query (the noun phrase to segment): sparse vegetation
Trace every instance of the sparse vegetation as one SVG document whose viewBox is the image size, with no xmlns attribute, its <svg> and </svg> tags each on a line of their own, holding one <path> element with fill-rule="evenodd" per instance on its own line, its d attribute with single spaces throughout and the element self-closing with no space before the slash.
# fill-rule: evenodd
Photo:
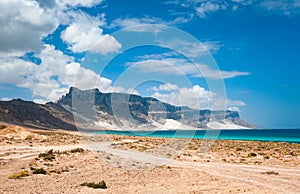
<svg viewBox="0 0 300 194">
<path fill-rule="evenodd" d="M 104 180 L 100 181 L 102 182 L 96 183 L 91 183 L 85 182 L 79 185 L 82 186 L 86 186 L 92 188 L 97 189 L 101 188 L 99 189 L 106 189 L 107 188 L 106 184 Z"/>
<path fill-rule="evenodd" d="M 44 163 L 45 166 L 50 167 L 55 166 L 51 163 Z"/>
<path fill-rule="evenodd" d="M 18 173 L 13 174 L 8 177 L 10 179 L 18 179 L 24 177 L 29 176 L 29 172 L 26 170 L 24 170 Z"/>
<path fill-rule="evenodd" d="M 42 159 L 46 161 L 51 161 L 55 160 L 55 156 L 53 152 L 53 150 L 51 150 L 49 151 L 44 153 L 40 153 L 38 157 L 40 158 L 44 158 Z"/>
<path fill-rule="evenodd" d="M 83 153 L 84 151 L 84 149 L 82 148 L 76 148 L 69 151 L 72 153 Z"/>
<path fill-rule="evenodd" d="M 147 148 L 145 146 L 141 146 L 139 149 L 140 152 L 143 152 L 147 150 Z"/>
<path fill-rule="evenodd" d="M 33 172 L 31 173 L 36 174 L 45 174 L 43 175 L 47 174 L 47 171 L 45 169 L 41 168 L 32 168 Z"/>
<path fill-rule="evenodd" d="M 69 155 L 71 153 L 83 153 L 84 151 L 84 149 L 82 148 L 74 148 L 74 149 L 62 151 L 60 151 L 62 152 L 58 151 L 53 152 L 58 155 L 62 154 Z"/>
<path fill-rule="evenodd" d="M 279 175 L 279 173 L 274 171 L 265 171 L 267 172 L 263 172 L 262 174 L 273 175 Z"/>
<path fill-rule="evenodd" d="M 34 162 L 31 162 L 27 165 L 30 167 L 37 166 L 37 165 L 36 161 L 32 161 Z"/>
<path fill-rule="evenodd" d="M 5 125 L 0 125 L 0 130 L 3 129 L 7 128 L 7 126 Z"/>
<path fill-rule="evenodd" d="M 258 154 L 252 152 L 248 154 L 248 157 L 256 157 L 257 155 Z"/>
</svg>

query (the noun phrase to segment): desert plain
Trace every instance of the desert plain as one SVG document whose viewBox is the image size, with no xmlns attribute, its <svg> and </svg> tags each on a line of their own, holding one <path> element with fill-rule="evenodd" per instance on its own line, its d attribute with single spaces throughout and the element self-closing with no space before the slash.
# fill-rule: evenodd
<svg viewBox="0 0 300 194">
<path fill-rule="evenodd" d="M 224 140 L 175 139 L 132 136 L 105 135 L 89 134 L 59 130 L 39 130 L 4 124 L 0 128 L 0 193 L 131 193 L 185 193 L 189 194 L 216 193 L 300 193 L 300 144 L 279 142 L 238 141 Z M 93 188 L 101 182 L 106 184 L 104 188 Z"/>
</svg>

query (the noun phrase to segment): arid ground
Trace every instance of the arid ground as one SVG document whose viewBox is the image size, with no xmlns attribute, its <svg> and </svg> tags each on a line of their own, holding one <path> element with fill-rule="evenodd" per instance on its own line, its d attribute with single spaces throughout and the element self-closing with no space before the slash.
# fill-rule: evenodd
<svg viewBox="0 0 300 194">
<path fill-rule="evenodd" d="M 0 193 L 131 193 L 218 193 L 300 193 L 300 144 L 247 141 L 208 141 L 192 139 L 176 139 L 118 136 L 106 135 L 84 135 L 78 132 L 36 130 L 15 126 L 1 126 L 0 131 Z M 103 179 L 106 184 L 106 189 L 87 187 L 82 183 L 100 183 Z"/>
</svg>

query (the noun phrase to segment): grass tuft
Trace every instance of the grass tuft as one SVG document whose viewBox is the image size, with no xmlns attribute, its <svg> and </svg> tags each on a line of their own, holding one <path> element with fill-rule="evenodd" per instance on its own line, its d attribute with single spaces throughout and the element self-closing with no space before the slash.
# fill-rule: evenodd
<svg viewBox="0 0 300 194">
<path fill-rule="evenodd" d="M 258 154 L 252 152 L 248 154 L 248 157 L 256 157 L 257 155 Z"/>
<path fill-rule="evenodd" d="M 42 174 L 46 175 L 47 173 L 47 171 L 45 169 L 41 168 L 32 168 L 33 172 L 31 173 L 36 174 Z"/>
<path fill-rule="evenodd" d="M 274 171 L 265 171 L 267 172 L 263 172 L 262 174 L 273 175 L 279 175 L 279 173 Z"/>
<path fill-rule="evenodd" d="M 0 125 L 0 130 L 3 129 L 7 128 L 7 126 L 5 125 Z"/>
<path fill-rule="evenodd" d="M 97 189 L 101 188 L 99 189 L 106 189 L 107 188 L 106 184 L 104 180 L 100 181 L 102 182 L 96 183 L 91 183 L 85 182 L 79 185 L 82 186 L 86 186 L 92 188 Z"/>
<path fill-rule="evenodd" d="M 51 150 L 49 151 L 44 153 L 40 153 L 38 156 L 38 158 L 43 158 L 43 160 L 47 161 L 51 161 L 55 160 L 55 156 L 53 152 L 53 150 Z"/>
<path fill-rule="evenodd" d="M 26 170 L 24 170 L 18 173 L 13 174 L 8 177 L 10 179 L 18 179 L 24 177 L 29 176 L 29 172 Z"/>
<path fill-rule="evenodd" d="M 83 153 L 84 151 L 84 149 L 82 148 L 76 148 L 69 151 L 72 153 Z"/>
</svg>

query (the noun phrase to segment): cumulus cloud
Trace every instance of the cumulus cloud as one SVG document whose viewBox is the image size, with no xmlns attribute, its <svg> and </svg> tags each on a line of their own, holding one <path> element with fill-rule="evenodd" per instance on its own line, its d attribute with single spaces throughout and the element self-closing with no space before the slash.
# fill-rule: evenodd
<svg viewBox="0 0 300 194">
<path fill-rule="evenodd" d="M 11 0 L 9 1 L 0 1 L 0 52 L 13 53 L 17 52 L 23 54 L 27 52 L 34 52 L 38 53 L 43 47 L 43 43 L 42 39 L 53 32 L 61 24 L 66 25 L 70 25 L 65 32 L 64 36 L 62 36 L 74 52 L 81 52 L 89 50 L 90 47 L 92 52 L 98 52 L 104 54 L 118 50 L 121 45 L 115 38 L 107 34 L 103 34 L 103 30 L 98 27 L 105 24 L 104 14 L 97 17 L 93 17 L 78 11 L 73 11 L 77 7 L 91 7 L 102 2 L 102 0 L 41 0 L 37 1 L 33 0 Z"/>
<path fill-rule="evenodd" d="M 249 72 L 231 71 L 222 71 L 217 69 L 213 69 L 208 65 L 196 63 L 194 64 L 190 62 L 185 59 L 175 58 L 165 58 L 161 59 L 148 59 L 135 62 L 127 63 L 127 65 L 141 72 L 148 73 L 158 73 L 172 75 L 183 75 L 188 76 L 208 78 L 217 79 L 224 79 L 233 78 L 238 76 L 249 75 Z"/>
<path fill-rule="evenodd" d="M 8 0 L 6 1 L 0 1 L 0 23 L 1 27 L 0 30 L 0 52 L 19 52 L 38 51 L 43 47 L 42 38 L 56 29 L 58 25 L 58 21 L 53 10 L 41 8 L 36 1 L 28 0 Z"/>
<path fill-rule="evenodd" d="M 30 72 L 33 72 L 36 67 L 36 65 L 30 62 L 27 62 L 20 59 L 16 57 L 1 57 L 0 55 L 0 82 L 4 83 L 17 84 L 15 85 L 22 84 L 26 75 L 30 74 Z"/>
<path fill-rule="evenodd" d="M 138 94 L 138 92 L 132 88 L 125 88 L 117 86 L 112 86 L 112 82 L 111 80 L 101 76 L 93 71 L 82 67 L 80 63 L 75 62 L 74 57 L 65 55 L 62 51 L 56 50 L 53 45 L 45 45 L 44 49 L 40 53 L 35 56 L 41 60 L 41 64 L 37 65 L 19 58 L 13 57 L 0 58 L 0 82 L 8 83 L 17 85 L 17 86 L 30 89 L 33 95 L 35 101 L 39 103 L 44 103 L 49 100 L 54 101 L 58 100 L 63 95 L 68 92 L 69 87 L 73 86 L 84 90 L 96 88 L 103 92 L 117 92 Z"/>
<path fill-rule="evenodd" d="M 194 109 L 204 109 L 221 110 L 225 108 L 229 110 L 234 110 L 238 111 L 239 107 L 247 105 L 242 101 L 234 101 L 218 96 L 214 93 L 198 85 L 196 85 L 189 87 L 180 87 L 177 85 L 169 83 L 161 84 L 160 86 L 152 88 L 153 92 L 152 97 L 156 98 L 164 102 L 178 106 L 187 106 Z"/>
<path fill-rule="evenodd" d="M 32 92 L 33 96 L 37 96 L 45 98 L 45 99 L 54 101 L 67 92 L 70 86 L 74 86 L 83 89 L 99 88 L 100 90 L 105 91 L 110 90 L 112 81 L 106 78 L 100 76 L 94 72 L 81 66 L 79 63 L 75 62 L 73 57 L 65 55 L 60 51 L 55 49 L 53 45 L 45 45 L 45 47 L 40 53 L 35 56 L 42 60 L 40 65 L 39 65 L 12 57 L 0 58 L 1 65 L 0 68 L 0 82 L 14 84 L 20 87 L 29 88 Z"/>
<path fill-rule="evenodd" d="M 81 89 L 89 89 L 97 87 L 101 90 L 107 89 L 111 84 L 111 80 L 99 76 L 99 75 L 92 71 L 83 67 L 78 63 L 74 62 L 74 58 L 69 56 L 64 55 L 61 51 L 55 50 L 54 46 L 47 45 L 45 49 L 37 56 L 41 59 L 42 63 L 37 67 L 36 71 L 33 76 L 26 79 L 27 83 L 27 87 L 32 89 L 34 95 L 39 95 L 48 99 L 54 100 L 59 98 L 63 94 L 67 91 L 69 86 L 73 86 L 77 87 Z M 39 80 L 37 82 L 33 80 Z"/>
<path fill-rule="evenodd" d="M 156 91 L 169 91 L 178 90 L 178 86 L 174 84 L 168 83 L 164 84 L 162 84 L 158 87 L 152 87 L 151 90 Z"/>
<path fill-rule="evenodd" d="M 106 24 L 104 14 L 99 14 L 97 17 L 91 16 L 82 11 L 73 11 L 78 7 L 91 7 L 101 3 L 102 0 L 19 0 L 11 0 L 9 1 L 0 1 L 0 68 L 0 82 L 4 83 L 13 84 L 31 90 L 33 96 L 37 102 L 43 102 L 47 100 L 57 100 L 61 95 L 65 94 L 70 86 L 74 86 L 83 89 L 98 88 L 103 91 L 112 90 L 112 81 L 100 76 L 94 72 L 81 66 L 73 57 L 65 55 L 62 51 L 55 49 L 54 45 L 45 44 L 42 39 L 52 33 L 60 25 L 68 26 L 61 36 L 73 52 L 80 52 L 89 51 L 104 54 L 117 51 L 121 46 L 119 42 L 114 37 L 103 33 L 101 27 Z M 36 64 L 25 56 L 31 52 L 34 57 L 39 59 L 40 64 Z"/>
<path fill-rule="evenodd" d="M 104 22 L 98 19 L 83 15 L 82 17 L 78 17 L 78 19 L 69 25 L 66 30 L 62 32 L 61 37 L 69 46 L 69 49 L 77 53 L 88 51 L 92 51 L 90 52 L 105 54 L 118 51 L 121 47 L 121 45 L 114 37 L 107 34 L 103 34 L 103 29 L 100 28 L 101 24 L 102 26 Z"/>
</svg>

